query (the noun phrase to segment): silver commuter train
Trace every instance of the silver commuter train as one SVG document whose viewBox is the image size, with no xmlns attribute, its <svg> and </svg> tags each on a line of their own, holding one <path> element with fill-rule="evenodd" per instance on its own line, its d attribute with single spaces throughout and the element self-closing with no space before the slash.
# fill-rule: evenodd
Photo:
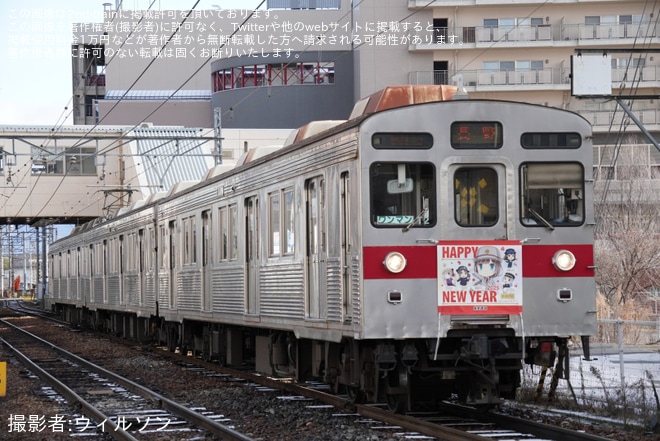
<svg viewBox="0 0 660 441">
<path fill-rule="evenodd" d="M 242 164 L 215 177 L 212 170 L 201 183 L 140 202 L 109 220 L 100 219 L 75 228 L 71 235 L 51 244 L 49 252 L 50 283 L 46 306 L 63 314 L 69 321 L 142 341 L 154 340 L 174 350 L 237 367 L 247 364 L 264 373 L 322 380 L 356 400 L 388 403 L 392 410 L 404 411 L 416 405 L 456 396 L 466 403 L 490 405 L 515 396 L 523 362 L 549 366 L 574 337 L 581 336 L 588 356 L 588 336 L 595 332 L 595 292 L 593 260 L 592 153 L 591 124 L 573 112 L 525 103 L 451 98 L 456 89 L 449 86 L 395 86 L 358 101 L 349 121 L 311 124 L 296 131 L 288 146 L 262 157 L 247 158 Z"/>
</svg>

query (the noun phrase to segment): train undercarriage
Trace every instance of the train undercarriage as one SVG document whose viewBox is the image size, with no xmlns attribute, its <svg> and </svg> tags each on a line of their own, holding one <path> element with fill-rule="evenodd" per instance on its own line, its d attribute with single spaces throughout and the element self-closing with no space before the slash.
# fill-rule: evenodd
<svg viewBox="0 0 660 441">
<path fill-rule="evenodd" d="M 296 338 L 292 332 L 194 321 L 172 322 L 155 316 L 141 317 L 116 311 L 92 310 L 57 304 L 57 311 L 72 324 L 146 343 L 156 344 L 181 353 L 234 368 L 255 370 L 269 375 L 295 378 L 299 380 L 314 379 L 328 383 L 333 392 L 346 394 L 356 403 L 386 403 L 392 411 L 403 412 L 452 398 L 469 405 L 490 407 L 506 399 L 514 399 L 519 385 L 523 355 L 526 362 L 543 366 L 551 366 L 555 355 L 554 348 L 566 343 L 566 339 L 550 339 L 539 344 L 530 338 L 523 353 L 521 339 L 514 336 L 512 330 L 500 329 L 451 331 L 447 338 L 406 340 L 363 340 L 345 339 L 340 343 Z"/>
</svg>

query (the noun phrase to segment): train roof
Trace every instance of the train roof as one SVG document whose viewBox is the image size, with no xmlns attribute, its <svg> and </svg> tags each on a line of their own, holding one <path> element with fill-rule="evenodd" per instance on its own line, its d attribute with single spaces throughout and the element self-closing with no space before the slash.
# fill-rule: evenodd
<svg viewBox="0 0 660 441">
<path fill-rule="evenodd" d="M 401 85 L 399 86 L 389 86 L 362 99 L 356 102 L 349 119 L 353 119 L 360 116 L 409 105 L 443 101 L 450 101 L 458 91 L 458 87 L 446 85 Z"/>
<path fill-rule="evenodd" d="M 372 114 L 396 108 L 419 104 L 448 101 L 466 97 L 465 93 L 455 86 L 443 85 L 400 85 L 387 87 L 357 101 L 348 120 L 333 120 L 313 121 L 293 131 L 282 146 L 263 146 L 252 149 L 245 153 L 234 165 L 222 164 L 210 169 L 201 181 L 184 181 L 174 186 L 168 191 L 164 191 L 152 194 L 142 202 L 133 204 L 120 210 L 114 217 L 119 216 L 140 208 L 153 204 L 161 199 L 165 199 L 193 188 L 205 182 L 216 181 L 247 166 L 267 161 L 271 154 L 282 154 L 286 151 L 297 148 L 295 144 L 305 141 L 311 142 L 313 138 L 321 138 L 356 125 Z M 88 230 L 110 219 L 108 218 L 98 218 L 74 229 L 71 234 L 77 234 Z M 511 103 L 537 106 L 529 103 L 510 101 Z M 568 112 L 562 108 L 555 110 Z M 494 101 L 481 99 L 476 101 Z"/>
</svg>

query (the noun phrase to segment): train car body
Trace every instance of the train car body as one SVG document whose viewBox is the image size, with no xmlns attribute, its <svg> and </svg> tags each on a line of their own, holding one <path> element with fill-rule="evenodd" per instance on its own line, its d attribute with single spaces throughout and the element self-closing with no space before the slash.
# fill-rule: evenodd
<svg viewBox="0 0 660 441">
<path fill-rule="evenodd" d="M 591 127 L 583 118 L 569 111 L 521 103 L 450 98 L 454 89 L 437 86 L 389 88 L 359 102 L 349 121 L 322 124 L 323 131 L 311 135 L 301 128 L 288 146 L 220 173 L 211 172 L 203 182 L 158 194 L 109 219 L 82 226 L 50 246 L 50 289 L 46 304 L 72 321 L 141 340 L 153 338 L 174 349 L 237 367 L 250 360 L 258 370 L 271 374 L 319 378 L 359 399 L 374 402 L 385 399 L 394 410 L 407 410 L 417 402 L 443 399 L 455 394 L 468 403 L 489 404 L 515 397 L 522 361 L 548 366 L 571 337 L 587 337 L 595 332 L 595 293 L 593 259 L 592 158 Z"/>
</svg>

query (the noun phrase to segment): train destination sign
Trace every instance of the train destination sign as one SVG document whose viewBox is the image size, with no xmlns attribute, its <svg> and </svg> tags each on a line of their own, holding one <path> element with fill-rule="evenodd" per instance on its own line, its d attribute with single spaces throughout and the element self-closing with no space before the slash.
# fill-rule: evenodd
<svg viewBox="0 0 660 441">
<path fill-rule="evenodd" d="M 498 149 L 502 147 L 503 143 L 503 133 L 502 124 L 498 122 L 482 122 L 469 121 L 465 122 L 456 122 L 452 123 L 450 128 L 451 140 L 451 147 L 458 149 Z"/>
<path fill-rule="evenodd" d="M 479 241 L 475 242 L 453 241 L 440 241 L 437 247 L 438 275 L 438 314 L 470 315 L 489 314 L 522 314 L 522 262 L 521 258 L 522 248 L 519 241 Z"/>
</svg>

